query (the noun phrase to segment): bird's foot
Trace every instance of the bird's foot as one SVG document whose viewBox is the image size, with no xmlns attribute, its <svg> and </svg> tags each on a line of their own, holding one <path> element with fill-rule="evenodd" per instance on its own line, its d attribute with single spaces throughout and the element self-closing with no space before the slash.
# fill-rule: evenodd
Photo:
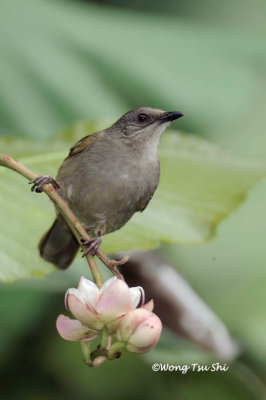
<svg viewBox="0 0 266 400">
<path fill-rule="evenodd" d="M 86 257 L 88 255 L 93 256 L 97 255 L 98 257 L 106 266 L 112 273 L 115 276 L 119 279 L 120 279 L 124 280 L 123 276 L 117 269 L 118 266 L 120 266 L 125 263 L 129 258 L 129 256 L 125 256 L 123 259 L 119 260 L 111 260 L 107 257 L 99 250 L 102 240 L 100 232 L 98 232 L 97 236 L 88 240 L 84 238 L 81 238 L 81 243 L 83 255 L 82 257 Z"/>
<path fill-rule="evenodd" d="M 98 249 L 97 254 L 98 258 L 101 260 L 112 273 L 115 276 L 119 279 L 125 280 L 122 274 L 118 271 L 117 267 L 118 267 L 126 263 L 129 259 L 130 258 L 129 255 L 127 255 L 121 259 L 119 260 L 112 260 L 107 257 L 99 250 Z"/>
<path fill-rule="evenodd" d="M 81 251 L 83 251 L 83 253 L 82 257 L 84 257 L 88 255 L 90 255 L 94 256 L 97 252 L 102 242 L 102 239 L 100 234 L 97 235 L 97 236 L 88 240 L 82 238 L 81 240 L 82 246 L 83 247 Z"/>
<path fill-rule="evenodd" d="M 60 185 L 49 175 L 42 175 L 34 178 L 30 181 L 27 183 L 32 184 L 31 190 L 32 192 L 34 191 L 38 193 L 40 193 L 42 192 L 42 188 L 47 184 L 52 184 L 55 190 L 56 189 L 60 189 Z"/>
</svg>

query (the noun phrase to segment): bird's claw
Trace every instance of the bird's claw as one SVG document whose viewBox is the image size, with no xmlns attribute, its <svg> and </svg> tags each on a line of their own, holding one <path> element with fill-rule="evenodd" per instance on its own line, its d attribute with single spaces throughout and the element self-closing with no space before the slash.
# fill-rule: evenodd
<svg viewBox="0 0 266 400">
<path fill-rule="evenodd" d="M 53 189 L 60 189 L 60 185 L 49 175 L 42 175 L 34 178 L 30 181 L 27 183 L 32 184 L 31 190 L 32 192 L 34 191 L 38 193 L 41 193 L 42 191 L 43 186 L 44 186 L 47 184 L 53 184 L 51 185 L 55 188 Z"/>
<path fill-rule="evenodd" d="M 88 255 L 90 255 L 94 256 L 99 248 L 102 242 L 101 236 L 97 236 L 88 240 L 85 239 L 81 239 L 81 242 L 83 247 L 82 249 L 83 253 L 82 257 L 84 257 Z"/>
</svg>

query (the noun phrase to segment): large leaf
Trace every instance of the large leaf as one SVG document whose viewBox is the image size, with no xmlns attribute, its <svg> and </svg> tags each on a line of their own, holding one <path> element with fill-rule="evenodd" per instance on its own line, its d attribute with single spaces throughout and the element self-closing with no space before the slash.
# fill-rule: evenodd
<svg viewBox="0 0 266 400">
<path fill-rule="evenodd" d="M 138 248 L 143 249 L 159 246 L 162 241 L 181 244 L 199 244 L 208 240 L 214 233 L 216 224 L 236 207 L 244 198 L 249 188 L 266 173 L 265 163 L 238 160 L 229 156 L 212 144 L 192 136 L 170 131 L 164 135 L 160 147 L 160 155 L 162 175 L 159 187 L 150 204 L 144 212 L 136 214 L 128 224 L 120 230 L 104 237 L 102 248 L 107 253 Z M 52 270 L 52 266 L 39 258 L 37 250 L 38 240 L 51 223 L 54 217 L 53 206 L 45 195 L 32 194 L 24 179 L 11 171 L 1 168 L 0 191 L 0 222 L 2 227 L 0 235 L 0 279 L 5 281 L 32 276 L 40 276 Z M 49 146 L 57 150 L 30 154 L 30 142 L 26 142 L 28 155 L 20 158 L 23 163 L 39 174 L 49 173 L 54 176 L 59 165 L 67 153 L 66 141 L 71 142 L 87 125 L 78 124 L 74 129 L 67 131 L 51 141 Z M 32 150 L 36 151 L 35 143 Z"/>
</svg>

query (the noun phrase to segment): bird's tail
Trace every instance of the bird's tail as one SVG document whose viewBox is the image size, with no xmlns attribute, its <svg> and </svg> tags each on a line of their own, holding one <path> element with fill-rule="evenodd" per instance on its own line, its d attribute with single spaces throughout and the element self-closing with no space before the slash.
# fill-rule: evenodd
<svg viewBox="0 0 266 400">
<path fill-rule="evenodd" d="M 47 261 L 53 263 L 57 268 L 62 269 L 66 269 L 70 265 L 74 258 L 77 252 L 79 245 L 76 239 L 70 230 L 65 223 L 58 218 L 56 219 L 51 227 L 44 235 L 41 239 L 39 243 L 39 249 L 41 257 Z"/>
</svg>

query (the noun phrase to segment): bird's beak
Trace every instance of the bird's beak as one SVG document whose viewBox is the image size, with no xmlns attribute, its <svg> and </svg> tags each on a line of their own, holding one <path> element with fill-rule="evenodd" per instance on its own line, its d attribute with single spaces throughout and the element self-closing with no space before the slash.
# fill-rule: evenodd
<svg viewBox="0 0 266 400">
<path fill-rule="evenodd" d="M 157 121 L 160 123 L 164 123 L 169 122 L 175 120 L 184 116 L 184 114 L 180 112 L 174 111 L 172 112 L 165 112 L 162 117 Z"/>
</svg>

